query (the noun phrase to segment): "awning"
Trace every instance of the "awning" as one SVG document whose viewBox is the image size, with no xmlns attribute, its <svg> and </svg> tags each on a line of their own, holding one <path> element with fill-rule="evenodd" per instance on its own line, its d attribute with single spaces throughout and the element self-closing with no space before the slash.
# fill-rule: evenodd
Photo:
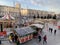
<svg viewBox="0 0 60 45">
<path fill-rule="evenodd" d="M 1 18 L 3 19 L 6 20 L 4 19 L 11 20 L 11 19 L 14 20 L 15 18 L 8 14 L 5 15 Z"/>
</svg>

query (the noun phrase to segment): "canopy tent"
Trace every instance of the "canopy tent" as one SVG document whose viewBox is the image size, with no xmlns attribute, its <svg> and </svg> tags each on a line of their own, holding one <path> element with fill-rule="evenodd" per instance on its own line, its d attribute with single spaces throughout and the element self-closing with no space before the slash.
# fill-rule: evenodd
<svg viewBox="0 0 60 45">
<path fill-rule="evenodd" d="M 11 19 L 14 20 L 15 18 L 8 14 L 5 15 L 1 18 L 3 19 L 6 20 L 4 19 L 11 20 Z"/>
</svg>

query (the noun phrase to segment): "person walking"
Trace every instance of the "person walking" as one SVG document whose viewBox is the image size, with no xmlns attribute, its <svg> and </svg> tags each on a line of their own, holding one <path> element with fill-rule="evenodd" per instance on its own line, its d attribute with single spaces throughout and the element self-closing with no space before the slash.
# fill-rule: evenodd
<svg viewBox="0 0 60 45">
<path fill-rule="evenodd" d="M 56 30 L 54 30 L 54 35 L 56 35 Z"/>
<path fill-rule="evenodd" d="M 12 33 L 10 33 L 9 38 L 9 39 L 13 44 L 14 42 L 14 34 Z"/>
<path fill-rule="evenodd" d="M 8 38 L 10 43 L 12 43 L 12 36 L 10 34 Z"/>
<path fill-rule="evenodd" d="M 0 45 L 2 44 L 1 39 L 0 41 Z"/>
<path fill-rule="evenodd" d="M 18 38 L 16 41 L 16 45 L 20 45 L 20 42 Z"/>
<path fill-rule="evenodd" d="M 15 42 L 16 42 L 18 38 L 17 34 L 15 34 L 14 38 Z"/>
<path fill-rule="evenodd" d="M 41 36 L 38 36 L 39 42 L 41 42 Z"/>
<path fill-rule="evenodd" d="M 38 35 L 39 42 L 41 42 L 41 34 L 39 30 Z"/>
<path fill-rule="evenodd" d="M 47 38 L 46 34 L 43 38 L 43 45 L 46 41 L 47 44 Z"/>
<path fill-rule="evenodd" d="M 51 27 L 51 34 L 53 30 Z"/>
</svg>

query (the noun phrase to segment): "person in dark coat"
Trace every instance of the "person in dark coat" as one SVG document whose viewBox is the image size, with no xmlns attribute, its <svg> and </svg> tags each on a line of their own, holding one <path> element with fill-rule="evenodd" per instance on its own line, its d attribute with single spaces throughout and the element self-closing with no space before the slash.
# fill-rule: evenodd
<svg viewBox="0 0 60 45">
<path fill-rule="evenodd" d="M 41 42 L 41 36 L 38 36 L 39 42 Z"/>
<path fill-rule="evenodd" d="M 43 38 L 43 45 L 45 41 L 47 44 L 47 38 L 46 34 Z"/>
<path fill-rule="evenodd" d="M 51 34 L 53 30 L 51 27 Z"/>
<path fill-rule="evenodd" d="M 41 34 L 39 29 L 38 34 L 39 43 L 41 40 Z"/>
<path fill-rule="evenodd" d="M 0 41 L 0 45 L 2 44 L 1 39 Z"/>
<path fill-rule="evenodd" d="M 14 40 L 15 38 L 15 43 L 17 41 L 18 37 L 15 33 Z"/>
<path fill-rule="evenodd" d="M 56 35 L 56 30 L 54 30 L 54 35 Z"/>
<path fill-rule="evenodd" d="M 16 45 L 20 45 L 20 42 L 18 38 L 16 41 Z"/>
</svg>

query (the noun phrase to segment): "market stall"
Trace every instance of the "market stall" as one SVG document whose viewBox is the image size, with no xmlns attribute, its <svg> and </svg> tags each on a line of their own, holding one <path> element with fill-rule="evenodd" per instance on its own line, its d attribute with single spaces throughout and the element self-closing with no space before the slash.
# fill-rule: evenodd
<svg viewBox="0 0 60 45">
<path fill-rule="evenodd" d="M 45 25 L 43 24 L 33 24 L 29 26 L 36 31 L 33 36 L 33 37 L 37 37 L 38 33 L 38 32 L 42 33 L 42 31 Z"/>
<path fill-rule="evenodd" d="M 22 27 L 24 28 L 19 28 L 15 29 L 16 32 L 19 37 L 20 44 L 21 43 L 23 43 L 28 41 L 32 39 L 33 39 L 33 33 L 36 31 L 29 27 Z"/>
</svg>

